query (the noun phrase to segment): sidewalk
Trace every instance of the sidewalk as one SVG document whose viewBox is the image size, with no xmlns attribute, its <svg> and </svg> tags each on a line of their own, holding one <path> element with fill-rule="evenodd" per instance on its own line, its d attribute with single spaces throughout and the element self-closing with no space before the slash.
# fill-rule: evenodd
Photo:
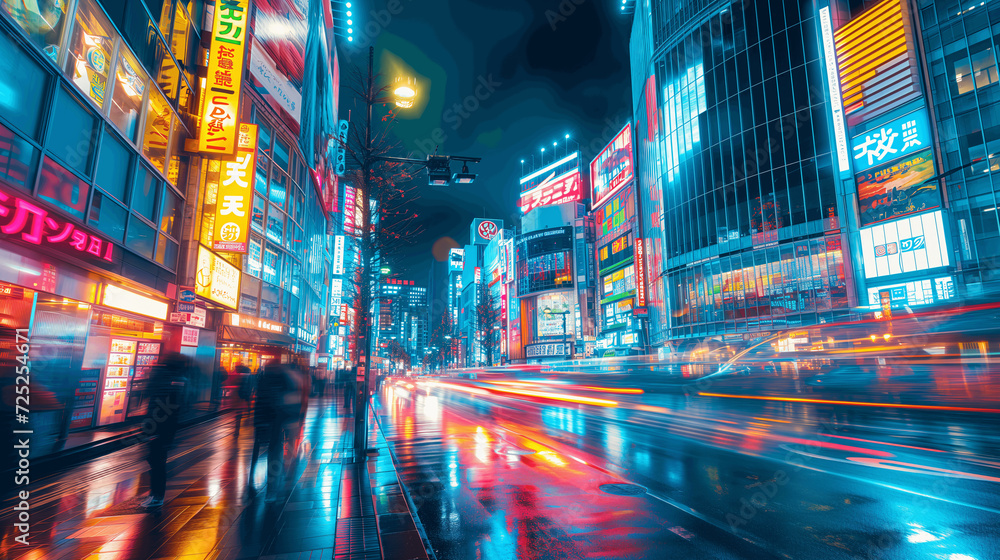
<svg viewBox="0 0 1000 560">
<path fill-rule="evenodd" d="M 3 520 L 0 557 L 21 560 L 50 559 L 149 560 L 175 558 L 185 560 L 302 559 L 378 559 L 403 560 L 428 558 L 411 516 L 383 436 L 371 421 L 371 439 L 380 453 L 355 464 L 353 454 L 353 415 L 341 414 L 340 398 L 311 400 L 310 411 L 286 454 L 288 469 L 278 503 L 265 503 L 266 452 L 261 454 L 251 489 L 247 479 L 253 442 L 252 420 L 245 418 L 238 438 L 234 438 L 234 416 L 228 413 L 181 431 L 169 459 L 166 503 L 160 511 L 144 511 L 139 505 L 149 488 L 144 445 L 136 445 L 78 465 L 70 471 L 31 481 L 31 547 L 14 546 L 12 501 L 4 502 L 0 515 Z"/>
</svg>

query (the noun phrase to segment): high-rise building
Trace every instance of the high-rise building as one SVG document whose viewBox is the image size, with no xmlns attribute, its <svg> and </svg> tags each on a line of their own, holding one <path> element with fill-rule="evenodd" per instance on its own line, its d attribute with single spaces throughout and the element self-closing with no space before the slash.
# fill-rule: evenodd
<svg viewBox="0 0 1000 560">
<path fill-rule="evenodd" d="M 380 356 L 386 359 L 398 359 L 398 355 L 393 355 L 393 348 L 398 344 L 399 349 L 409 357 L 411 364 L 415 366 L 421 363 L 427 347 L 429 314 L 427 302 L 427 287 L 415 286 L 415 281 L 392 277 L 382 278 L 379 289 L 377 320 L 377 341 Z"/>
</svg>

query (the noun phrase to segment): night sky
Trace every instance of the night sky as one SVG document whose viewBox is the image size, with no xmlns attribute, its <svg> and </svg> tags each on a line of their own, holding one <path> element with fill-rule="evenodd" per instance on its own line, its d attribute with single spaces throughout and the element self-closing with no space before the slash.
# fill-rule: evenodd
<svg viewBox="0 0 1000 560">
<path fill-rule="evenodd" d="M 520 160 L 539 162 L 541 146 L 546 146 L 546 162 L 551 162 L 552 141 L 558 141 L 557 154 L 563 154 L 565 133 L 580 143 L 587 163 L 595 154 L 589 146 L 604 146 L 630 117 L 628 38 L 632 18 L 618 13 L 619 6 L 608 0 L 512 0 L 504 2 L 471 0 L 357 0 L 353 1 L 354 43 L 340 42 L 340 63 L 346 80 L 351 64 L 363 68 L 367 63 L 367 46 L 375 45 L 375 69 L 386 81 L 398 74 L 417 76 L 419 97 L 414 108 L 402 111 L 394 129 L 405 151 L 421 159 L 439 143 L 439 153 L 482 157 L 483 161 L 470 167 L 480 176 L 473 185 L 433 188 L 426 186 L 426 173 L 420 175 L 419 197 L 412 205 L 426 229 L 403 261 L 392 264 L 405 276 L 424 284 L 434 253 L 447 255 L 447 247 L 467 244 L 470 220 L 482 216 L 502 219 L 509 224 L 518 217 L 516 180 L 521 174 Z M 342 88 L 341 112 L 355 106 L 346 87 Z"/>
</svg>

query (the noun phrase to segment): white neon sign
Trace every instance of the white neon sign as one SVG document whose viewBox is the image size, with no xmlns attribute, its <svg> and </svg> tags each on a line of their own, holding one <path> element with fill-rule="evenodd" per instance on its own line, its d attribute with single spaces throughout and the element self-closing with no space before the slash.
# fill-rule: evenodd
<svg viewBox="0 0 1000 560">
<path fill-rule="evenodd" d="M 829 7 L 822 7 L 820 11 L 820 17 L 828 82 L 830 104 L 832 113 L 839 168 L 842 173 L 850 170 L 850 156 L 848 148 L 839 80 L 839 74 L 834 45 L 834 41 Z"/>
</svg>

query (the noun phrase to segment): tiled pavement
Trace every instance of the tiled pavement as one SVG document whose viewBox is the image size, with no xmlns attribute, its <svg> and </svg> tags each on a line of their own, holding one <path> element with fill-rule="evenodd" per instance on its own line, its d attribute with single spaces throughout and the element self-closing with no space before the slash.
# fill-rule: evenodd
<svg viewBox="0 0 1000 560">
<path fill-rule="evenodd" d="M 21 560 L 49 559 L 150 560 L 173 558 L 184 560 L 284 559 L 401 559 L 428 558 L 408 511 L 383 436 L 372 426 L 371 439 L 380 453 L 356 464 L 353 458 L 353 415 L 338 414 L 340 402 L 328 399 L 312 402 L 306 418 L 286 448 L 286 474 L 279 500 L 271 505 L 263 500 L 266 474 L 266 453 L 259 458 L 252 486 L 247 482 L 254 432 L 247 418 L 239 437 L 235 439 L 232 413 L 182 431 L 170 456 L 167 500 L 161 511 L 145 511 L 138 506 L 149 487 L 144 445 L 139 445 L 78 465 L 67 472 L 36 481 L 31 485 L 31 547 L 13 546 L 11 501 L 3 502 L 0 557 Z"/>
</svg>

